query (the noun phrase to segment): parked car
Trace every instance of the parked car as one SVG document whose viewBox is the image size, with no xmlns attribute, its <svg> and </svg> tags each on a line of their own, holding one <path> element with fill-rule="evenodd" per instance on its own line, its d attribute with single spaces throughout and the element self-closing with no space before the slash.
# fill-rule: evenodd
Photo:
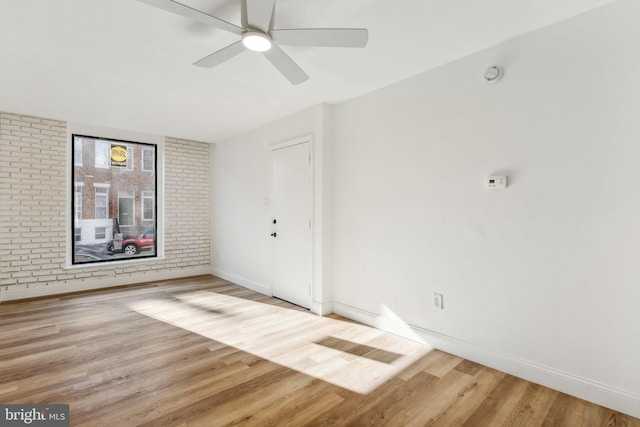
<svg viewBox="0 0 640 427">
<path fill-rule="evenodd" d="M 143 250 L 153 249 L 155 246 L 155 228 L 150 228 L 134 236 L 124 236 L 120 250 L 115 250 L 114 247 L 113 240 L 109 245 L 109 250 L 113 253 L 119 252 L 131 256 L 136 254 Z"/>
</svg>

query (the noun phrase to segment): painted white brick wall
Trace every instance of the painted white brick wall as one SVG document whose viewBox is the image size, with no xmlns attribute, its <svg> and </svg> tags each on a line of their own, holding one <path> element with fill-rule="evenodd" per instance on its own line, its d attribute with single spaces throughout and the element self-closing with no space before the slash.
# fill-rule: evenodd
<svg viewBox="0 0 640 427">
<path fill-rule="evenodd" d="M 0 112 L 0 300 L 51 294 L 206 273 L 210 272 L 210 181 L 209 166 L 210 146 L 205 143 L 169 138 L 165 139 L 165 258 L 146 262 L 65 269 L 68 213 L 66 207 L 67 130 L 65 122 Z"/>
<path fill-rule="evenodd" d="M 0 284 L 3 292 L 9 286 L 19 289 L 47 286 L 49 282 L 58 280 L 57 275 L 65 275 L 65 194 L 66 124 L 62 122 L 4 113 L 0 113 Z"/>
<path fill-rule="evenodd" d="M 188 269 L 205 264 L 210 267 L 210 144 L 196 142 L 173 138 L 165 138 L 165 224 L 166 236 L 165 255 L 167 259 L 167 268 Z"/>
</svg>

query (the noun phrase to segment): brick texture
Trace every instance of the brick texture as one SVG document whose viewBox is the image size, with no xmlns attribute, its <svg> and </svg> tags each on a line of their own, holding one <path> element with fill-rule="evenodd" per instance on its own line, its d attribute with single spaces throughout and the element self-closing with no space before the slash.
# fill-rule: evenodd
<svg viewBox="0 0 640 427">
<path fill-rule="evenodd" d="M 27 289 L 90 282 L 94 288 L 97 281 L 113 282 L 127 277 L 131 283 L 144 281 L 147 274 L 161 275 L 166 273 L 167 277 L 188 276 L 191 271 L 210 268 L 210 205 L 209 144 L 167 137 L 165 143 L 165 258 L 127 264 L 110 263 L 100 267 L 74 268 L 66 269 L 66 232 L 70 214 L 66 209 L 67 131 L 66 122 L 0 112 L 0 292 L 15 289 Z"/>
<path fill-rule="evenodd" d="M 210 146 L 205 143 L 184 140 L 173 138 L 165 138 L 165 224 L 166 236 L 165 254 L 168 268 L 192 268 L 203 264 L 210 265 Z"/>
</svg>

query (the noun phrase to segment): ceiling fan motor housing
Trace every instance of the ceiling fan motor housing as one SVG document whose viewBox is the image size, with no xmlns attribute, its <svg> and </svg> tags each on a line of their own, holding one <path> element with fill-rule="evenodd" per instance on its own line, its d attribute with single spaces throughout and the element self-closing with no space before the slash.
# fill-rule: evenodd
<svg viewBox="0 0 640 427">
<path fill-rule="evenodd" d="M 262 52 L 267 51 L 271 48 L 272 44 L 272 40 L 270 36 L 264 32 L 257 30 L 249 29 L 242 34 L 242 41 L 245 47 L 253 51 Z"/>
</svg>

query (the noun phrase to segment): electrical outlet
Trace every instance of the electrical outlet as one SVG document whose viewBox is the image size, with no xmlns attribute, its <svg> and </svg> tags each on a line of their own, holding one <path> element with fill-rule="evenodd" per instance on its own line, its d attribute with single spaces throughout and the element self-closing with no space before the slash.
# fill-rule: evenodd
<svg viewBox="0 0 640 427">
<path fill-rule="evenodd" d="M 433 293 L 433 304 L 434 308 L 441 310 L 444 308 L 443 301 L 443 294 L 439 293 Z"/>
</svg>

